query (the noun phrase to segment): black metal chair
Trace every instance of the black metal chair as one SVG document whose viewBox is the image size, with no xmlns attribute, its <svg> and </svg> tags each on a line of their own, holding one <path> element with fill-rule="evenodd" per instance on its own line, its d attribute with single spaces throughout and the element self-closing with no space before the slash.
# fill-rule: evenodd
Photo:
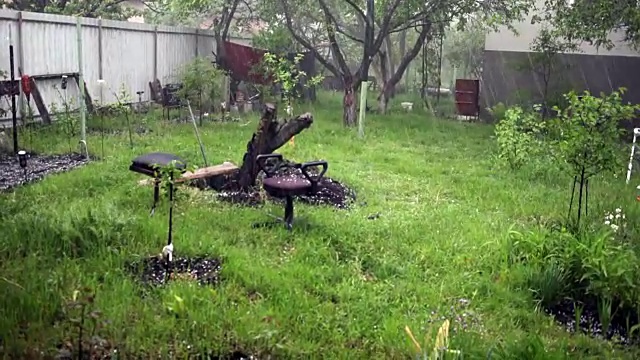
<svg viewBox="0 0 640 360">
<path fill-rule="evenodd" d="M 295 196 L 309 195 L 317 192 L 317 186 L 328 169 L 328 163 L 325 161 L 316 161 L 301 163 L 282 163 L 283 158 L 281 154 L 264 154 L 257 156 L 256 162 L 259 167 L 265 174 L 263 181 L 263 189 L 270 195 L 277 198 L 284 198 L 285 202 L 284 218 L 278 220 L 274 223 L 283 223 L 288 230 L 292 230 L 294 215 L 294 209 L 293 200 Z M 288 175 L 279 175 L 278 171 L 284 168 L 290 168 L 299 170 L 302 176 L 296 174 Z M 273 169 L 267 169 L 266 161 L 270 159 L 277 159 L 278 163 Z M 322 170 L 314 176 L 308 172 L 308 168 L 314 168 L 322 166 Z"/>
<path fill-rule="evenodd" d="M 129 170 L 154 178 L 154 198 L 152 207 L 150 212 L 150 216 L 154 214 L 157 203 L 159 200 L 160 175 L 158 173 L 158 168 L 166 167 L 174 161 L 176 169 L 183 173 L 186 171 L 186 162 L 178 156 L 171 154 L 158 152 L 154 152 L 139 156 L 132 160 Z M 173 184 L 170 184 L 170 201 L 172 200 L 173 192 Z"/>
</svg>

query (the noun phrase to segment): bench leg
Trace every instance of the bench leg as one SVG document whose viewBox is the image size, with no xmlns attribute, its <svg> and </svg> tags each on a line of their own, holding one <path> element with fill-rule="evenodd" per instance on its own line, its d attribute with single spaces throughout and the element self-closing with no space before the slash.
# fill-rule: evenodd
<svg viewBox="0 0 640 360">
<path fill-rule="evenodd" d="M 284 224 L 287 230 L 291 231 L 293 227 L 294 213 L 293 196 L 285 196 L 285 212 L 283 218 L 275 217 L 275 220 L 266 222 L 256 223 L 253 224 L 253 228 L 272 227 L 277 225 L 282 226 L 280 225 Z"/>
<path fill-rule="evenodd" d="M 285 227 L 290 231 L 292 230 L 294 215 L 293 197 L 291 196 L 286 196 L 285 201 L 285 212 L 284 219 Z"/>
<path fill-rule="evenodd" d="M 150 213 L 150 216 L 153 216 L 155 212 L 156 206 L 159 200 L 159 190 L 160 182 L 158 179 L 154 179 L 154 191 L 153 202 Z"/>
</svg>

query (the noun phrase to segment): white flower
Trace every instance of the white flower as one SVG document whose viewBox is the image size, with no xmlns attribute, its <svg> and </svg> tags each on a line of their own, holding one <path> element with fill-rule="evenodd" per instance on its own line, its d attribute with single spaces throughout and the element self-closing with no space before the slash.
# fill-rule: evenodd
<svg viewBox="0 0 640 360">
<path fill-rule="evenodd" d="M 617 219 L 621 218 L 621 215 L 620 214 L 616 214 L 615 218 Z"/>
<path fill-rule="evenodd" d="M 615 212 L 618 214 L 622 212 L 621 208 L 616 208 Z"/>
<path fill-rule="evenodd" d="M 611 224 L 611 228 L 612 228 L 614 232 L 618 232 L 617 231 L 619 228 L 619 226 L 615 224 Z"/>
<path fill-rule="evenodd" d="M 609 222 L 608 220 L 603 223 L 606 225 L 610 225 L 610 220 Z"/>
</svg>

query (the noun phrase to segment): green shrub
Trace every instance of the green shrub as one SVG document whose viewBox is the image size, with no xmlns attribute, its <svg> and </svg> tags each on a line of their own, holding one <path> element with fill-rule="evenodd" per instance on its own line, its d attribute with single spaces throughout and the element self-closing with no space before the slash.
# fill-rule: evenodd
<svg viewBox="0 0 640 360">
<path fill-rule="evenodd" d="M 598 304 L 600 319 L 605 330 L 613 314 L 619 311 L 640 306 L 640 278 L 636 277 L 640 270 L 639 258 L 635 248 L 628 243 L 619 241 L 606 226 L 572 234 L 565 229 L 551 230 L 542 227 L 525 232 L 512 232 L 509 245 L 509 259 L 514 268 L 519 268 L 523 276 L 524 285 L 531 290 L 538 304 L 547 307 L 555 304 L 564 299 L 573 299 L 577 301 L 592 299 Z M 632 324 L 637 323 L 639 319 L 628 319 Z"/>
<path fill-rule="evenodd" d="M 498 122 L 495 128 L 495 132 L 499 148 L 498 153 L 498 158 L 503 161 L 512 169 L 518 169 L 530 161 L 536 160 L 542 151 L 543 145 L 541 138 L 545 127 L 545 123 L 541 121 L 539 115 L 533 112 L 527 112 L 517 105 L 507 109 L 502 120 Z"/>
</svg>

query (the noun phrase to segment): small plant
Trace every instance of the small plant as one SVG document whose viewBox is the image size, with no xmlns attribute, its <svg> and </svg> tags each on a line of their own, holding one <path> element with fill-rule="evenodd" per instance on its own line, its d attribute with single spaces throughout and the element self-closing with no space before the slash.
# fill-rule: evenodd
<svg viewBox="0 0 640 360">
<path fill-rule="evenodd" d="M 526 112 L 519 106 L 509 108 L 505 111 L 503 119 L 499 121 L 495 128 L 495 132 L 497 139 L 499 149 L 498 158 L 507 163 L 511 169 L 518 169 L 533 159 L 542 152 L 543 146 L 541 139 L 546 124 L 540 120 L 538 114 L 531 112 Z"/>
<path fill-rule="evenodd" d="M 278 56 L 272 53 L 266 52 L 262 60 L 261 69 L 265 78 L 271 78 L 274 83 L 280 85 L 285 102 L 288 114 L 291 115 L 292 110 L 293 100 L 300 95 L 295 92 L 300 81 L 308 75 L 305 72 L 299 69 L 299 63 L 303 58 L 303 54 L 297 54 L 292 61 L 283 56 Z M 323 78 L 322 75 L 316 75 L 305 82 L 304 87 L 311 87 L 321 83 Z"/>
<path fill-rule="evenodd" d="M 613 232 L 616 233 L 621 229 L 625 230 L 626 226 L 626 217 L 621 208 L 616 208 L 614 213 L 609 212 L 605 212 L 604 225 L 610 227 Z"/>
<path fill-rule="evenodd" d="M 183 99 L 187 100 L 192 104 L 197 104 L 199 111 L 199 121 L 201 127 L 203 120 L 203 114 L 212 110 L 214 105 L 222 99 L 223 78 L 225 74 L 222 70 L 217 68 L 209 59 L 202 57 L 196 57 L 193 61 L 184 66 L 180 71 L 179 77 L 183 87 L 178 91 L 178 96 Z"/>
<path fill-rule="evenodd" d="M 558 114 L 558 121 L 554 122 L 556 128 L 555 133 L 559 135 L 558 148 L 559 154 L 574 175 L 574 182 L 569 211 L 570 217 L 573 203 L 576 185 L 579 183 L 576 227 L 579 227 L 582 214 L 588 214 L 587 202 L 588 182 L 593 176 L 608 172 L 614 172 L 623 167 L 622 160 L 618 155 L 621 149 L 620 137 L 625 131 L 619 127 L 621 121 L 631 119 L 635 116 L 636 111 L 640 110 L 640 105 L 623 104 L 622 99 L 625 89 L 621 88 L 608 95 L 602 94 L 598 97 L 592 96 L 587 90 L 581 95 L 573 91 L 563 95 L 569 105 L 562 110 L 557 106 L 553 108 Z"/>
<path fill-rule="evenodd" d="M 424 347 L 417 341 L 409 327 L 405 325 L 405 331 L 411 340 L 415 348 L 418 360 L 432 360 L 455 359 L 461 358 L 461 351 L 449 349 L 449 331 L 450 321 L 446 319 L 439 329 L 437 333 L 433 348 L 430 351 L 427 346 L 428 340 L 425 339 Z"/>
<path fill-rule="evenodd" d="M 131 108 L 129 105 L 131 102 L 131 97 L 126 88 L 124 84 L 121 84 L 120 88 L 117 94 L 115 93 L 113 94 L 116 99 L 117 103 L 112 107 L 116 114 L 121 115 L 125 117 L 126 124 L 128 132 L 130 147 L 134 148 L 132 132 L 133 133 L 132 125 L 130 119 Z"/>
<path fill-rule="evenodd" d="M 99 358 L 103 356 L 109 355 L 111 346 L 108 341 L 99 336 L 99 331 L 104 327 L 105 323 L 102 319 L 102 313 L 95 306 L 96 290 L 87 287 L 74 291 L 70 299 L 67 300 L 64 309 L 65 317 L 68 321 L 69 341 L 65 342 L 68 345 L 59 349 L 59 358 L 76 358 L 80 359 L 89 358 Z"/>
<path fill-rule="evenodd" d="M 71 153 L 73 148 L 72 143 L 73 138 L 77 136 L 78 122 L 77 118 L 72 114 L 74 101 L 73 98 L 69 99 L 59 91 L 57 85 L 53 85 L 54 89 L 58 92 L 61 102 L 62 108 L 60 113 L 58 114 L 59 110 L 55 102 L 51 104 L 51 113 L 58 115 L 58 123 L 61 127 L 68 140 L 69 152 Z"/>
</svg>

